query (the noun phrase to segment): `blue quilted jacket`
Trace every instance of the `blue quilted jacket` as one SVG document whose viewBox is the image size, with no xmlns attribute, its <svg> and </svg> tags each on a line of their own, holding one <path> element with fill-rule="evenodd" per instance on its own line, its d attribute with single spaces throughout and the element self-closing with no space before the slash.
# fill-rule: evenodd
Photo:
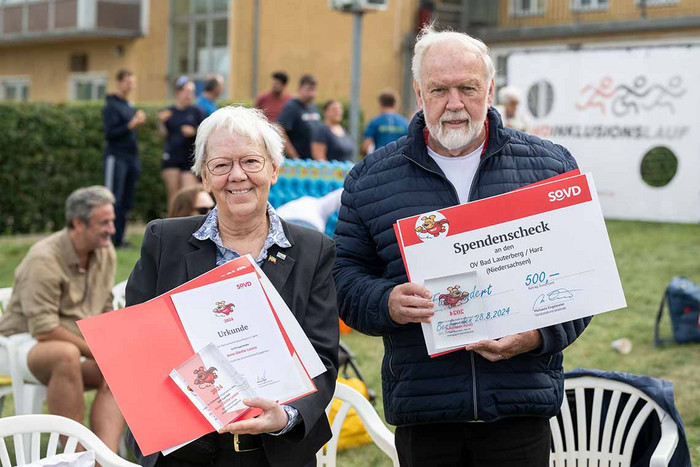
<svg viewBox="0 0 700 467">
<path fill-rule="evenodd" d="M 337 259 L 334 270 L 341 316 L 348 325 L 361 332 L 383 337 L 385 350 L 382 366 L 383 394 L 386 420 L 393 425 L 454 421 L 491 421 L 510 416 L 532 416 L 551 417 L 558 412 L 563 396 L 562 350 L 578 337 L 591 319 L 582 319 L 542 329 L 543 346 L 538 352 L 523 354 L 501 362 L 490 362 L 473 352 L 460 351 L 434 358 L 428 356 L 419 324 L 397 325 L 389 317 L 387 303 L 392 287 L 408 281 L 393 228 L 398 219 L 459 204 L 457 192 L 427 152 L 424 137 L 425 119 L 420 111 L 411 122 L 408 135 L 380 149 L 355 166 L 346 179 L 336 234 Z M 489 129 L 488 144 L 471 187 L 470 201 L 504 193 L 576 168 L 576 162 L 565 148 L 529 135 L 503 127 L 499 113 L 492 108 L 488 112 Z"/>
</svg>

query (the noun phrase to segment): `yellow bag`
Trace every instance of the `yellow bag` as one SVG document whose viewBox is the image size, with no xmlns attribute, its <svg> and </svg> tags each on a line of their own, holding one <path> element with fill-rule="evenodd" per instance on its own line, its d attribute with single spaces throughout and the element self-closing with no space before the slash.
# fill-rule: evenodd
<svg viewBox="0 0 700 467">
<path fill-rule="evenodd" d="M 10 377 L 2 375 L 0 375 L 0 386 L 6 386 L 11 384 L 11 380 Z"/>
<path fill-rule="evenodd" d="M 372 442 L 372 441 L 355 409 L 350 409 L 342 426 L 338 446 L 338 451 L 361 446 Z M 338 381 L 351 387 L 361 393 L 365 398 L 369 399 L 367 388 L 364 382 L 358 378 L 351 378 L 347 379 L 339 376 Z M 328 417 L 331 424 L 342 403 L 339 399 L 334 399 Z"/>
</svg>

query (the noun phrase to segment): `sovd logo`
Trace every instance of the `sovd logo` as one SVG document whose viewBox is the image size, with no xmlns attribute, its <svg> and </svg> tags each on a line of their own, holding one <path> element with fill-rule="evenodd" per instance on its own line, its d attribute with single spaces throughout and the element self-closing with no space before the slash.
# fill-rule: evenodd
<svg viewBox="0 0 700 467">
<path fill-rule="evenodd" d="M 550 202 L 561 201 L 567 198 L 573 197 L 581 194 L 581 187 L 577 186 L 570 187 L 549 192 L 548 195 Z"/>
</svg>

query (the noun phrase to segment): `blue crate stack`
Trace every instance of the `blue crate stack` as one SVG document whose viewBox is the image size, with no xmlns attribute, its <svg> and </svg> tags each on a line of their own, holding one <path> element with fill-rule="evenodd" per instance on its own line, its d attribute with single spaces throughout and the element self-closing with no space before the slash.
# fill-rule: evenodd
<svg viewBox="0 0 700 467">
<path fill-rule="evenodd" d="M 275 209 L 288 202 L 304 196 L 322 197 L 330 192 L 342 187 L 346 176 L 353 166 L 353 162 L 301 160 L 286 159 L 284 163 L 280 168 L 277 183 L 270 188 L 269 201 Z M 326 225 L 326 234 L 332 236 L 336 227 L 338 216 L 337 211 L 329 219 Z"/>
</svg>

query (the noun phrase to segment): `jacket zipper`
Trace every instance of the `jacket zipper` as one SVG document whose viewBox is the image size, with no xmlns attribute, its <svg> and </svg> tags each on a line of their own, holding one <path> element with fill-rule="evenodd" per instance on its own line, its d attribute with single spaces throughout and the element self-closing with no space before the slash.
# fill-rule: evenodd
<svg viewBox="0 0 700 467">
<path fill-rule="evenodd" d="M 457 201 L 457 204 L 459 204 L 459 197 L 456 189 L 450 181 L 445 175 L 433 170 L 426 167 L 420 163 L 412 159 L 407 156 L 402 151 L 402 155 L 410 161 L 428 172 L 432 173 L 438 176 L 448 183 L 452 190 L 454 197 Z"/>
<path fill-rule="evenodd" d="M 470 352 L 472 372 L 472 383 L 474 414 L 474 420 L 478 421 L 478 403 L 476 377 L 477 379 L 474 352 Z M 503 145 L 499 146 L 496 150 L 488 154 L 481 158 L 480 162 L 471 185 L 468 201 L 472 201 L 483 164 L 491 155 L 496 153 L 502 149 L 505 145 L 505 141 Z M 437 175 L 447 182 L 452 189 L 452 192 L 459 205 L 459 197 L 456 189 L 445 175 L 430 169 L 413 159 L 409 158 L 406 154 L 402 152 L 402 155 L 426 171 Z M 391 364 L 391 361 L 393 357 L 393 343 L 392 345 L 392 356 L 389 360 L 389 366 L 391 374 L 395 377 Z M 389 333 L 388 337 L 391 345 L 391 337 Z"/>
<path fill-rule="evenodd" d="M 392 359 L 393 361 L 393 354 L 394 348 L 392 339 L 391 334 L 387 334 L 387 337 L 389 341 L 390 349 L 390 355 L 388 364 L 389 366 L 389 370 L 393 377 L 396 378 L 396 375 L 393 370 Z"/>
</svg>

